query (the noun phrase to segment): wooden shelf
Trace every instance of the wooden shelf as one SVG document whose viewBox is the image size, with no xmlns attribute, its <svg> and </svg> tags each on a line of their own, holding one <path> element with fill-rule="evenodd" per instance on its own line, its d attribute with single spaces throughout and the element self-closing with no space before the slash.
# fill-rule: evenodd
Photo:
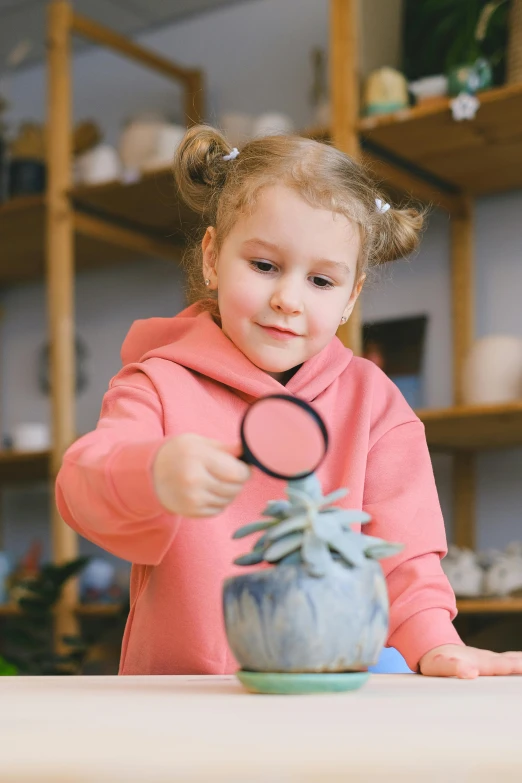
<svg viewBox="0 0 522 783">
<path fill-rule="evenodd" d="M 32 452 L 27 452 L 7 451 L 0 451 L 0 484 L 5 483 L 11 483 L 28 482 L 47 479 L 49 477 L 50 461 L 50 451 Z"/>
<path fill-rule="evenodd" d="M 418 106 L 391 114 L 360 119 L 358 129 L 362 140 L 375 155 L 378 150 L 403 162 L 405 166 L 424 171 L 451 187 L 476 195 L 505 191 L 522 187 L 522 84 L 518 83 L 479 93 L 480 106 L 474 120 L 457 122 L 453 120 L 448 99 L 426 106 Z"/>
<path fill-rule="evenodd" d="M 78 604 L 75 609 L 76 614 L 81 617 L 115 617 L 121 613 L 121 605 L 117 604 Z M 20 615 L 20 608 L 15 604 L 5 604 L 0 606 L 0 617 L 10 617 Z"/>
<path fill-rule="evenodd" d="M 6 617 L 10 617 L 18 615 L 21 612 L 16 604 L 2 604 L 0 607 L 0 618 Z"/>
<path fill-rule="evenodd" d="M 489 598 L 461 599 L 457 601 L 458 610 L 460 614 L 507 614 L 522 613 L 522 598 L 506 597 L 508 598 Z"/>
<path fill-rule="evenodd" d="M 130 185 L 115 182 L 100 186 L 78 188 L 71 194 L 74 203 L 75 251 L 76 270 L 80 271 L 122 263 L 127 263 L 147 257 L 158 257 L 179 262 L 187 237 L 197 224 L 194 213 L 182 206 L 176 196 L 172 172 L 163 170 L 144 175 L 140 181 Z M 45 270 L 46 201 L 44 195 L 17 198 L 0 205 L 0 286 L 43 277 Z"/>
<path fill-rule="evenodd" d="M 461 406 L 436 410 L 417 410 L 417 414 L 425 425 L 427 441 L 431 450 L 447 452 L 477 450 L 491 450 L 505 448 L 513 448 L 522 445 L 522 400 L 508 404 L 481 406 Z"/>
<path fill-rule="evenodd" d="M 73 203 L 81 209 L 105 216 L 137 230 L 141 230 L 164 240 L 168 239 L 179 244 L 185 242 L 187 233 L 191 233 L 197 224 L 197 216 L 181 202 L 177 195 L 173 174 L 170 168 L 143 173 L 137 182 L 126 184 L 116 181 L 96 186 L 84 186 L 75 188 L 71 193 Z"/>
</svg>

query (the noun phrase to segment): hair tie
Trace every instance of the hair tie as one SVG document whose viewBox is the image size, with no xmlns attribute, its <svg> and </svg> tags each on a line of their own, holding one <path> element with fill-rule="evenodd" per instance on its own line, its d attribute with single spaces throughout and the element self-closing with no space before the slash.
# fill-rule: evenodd
<svg viewBox="0 0 522 783">
<path fill-rule="evenodd" d="M 377 198 L 376 197 L 375 202 L 377 207 L 377 211 L 382 214 L 386 213 L 390 208 L 390 204 L 382 201 L 381 199 Z"/>
<path fill-rule="evenodd" d="M 239 154 L 239 150 L 235 147 L 234 147 L 229 154 L 223 156 L 223 160 L 226 161 L 230 161 L 236 159 Z"/>
</svg>

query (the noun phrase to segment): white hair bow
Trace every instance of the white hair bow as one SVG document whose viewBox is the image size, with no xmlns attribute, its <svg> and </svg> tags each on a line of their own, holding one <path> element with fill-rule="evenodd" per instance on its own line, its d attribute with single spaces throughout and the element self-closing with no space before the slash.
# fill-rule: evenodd
<svg viewBox="0 0 522 783">
<path fill-rule="evenodd" d="M 377 211 L 383 214 L 389 210 L 390 208 L 390 204 L 382 201 L 381 199 L 377 198 L 375 200 Z"/>
</svg>

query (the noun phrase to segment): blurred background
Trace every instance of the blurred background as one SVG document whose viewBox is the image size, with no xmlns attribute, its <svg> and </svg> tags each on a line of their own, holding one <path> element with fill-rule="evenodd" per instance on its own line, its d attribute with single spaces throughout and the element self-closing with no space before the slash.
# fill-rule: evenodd
<svg viewBox="0 0 522 783">
<path fill-rule="evenodd" d="M 522 321 L 520 316 L 522 176 L 522 2 L 518 0 L 363 0 L 80 0 L 71 3 L 40 0 L 0 0 L 0 669 L 8 673 L 114 673 L 128 604 L 129 566 L 65 530 L 54 509 L 50 487 L 66 445 L 95 426 L 108 381 L 120 368 L 119 348 L 134 319 L 174 315 L 186 306 L 181 253 L 196 223 L 177 201 L 168 164 L 188 124 L 202 120 L 221 127 L 236 146 L 265 133 L 302 133 L 366 159 L 394 202 L 410 199 L 430 206 L 428 225 L 417 256 L 384 269 L 366 286 L 361 308 L 340 338 L 390 374 L 425 423 L 451 549 L 444 566 L 459 598 L 458 627 L 467 642 L 500 650 L 522 647 Z"/>
</svg>

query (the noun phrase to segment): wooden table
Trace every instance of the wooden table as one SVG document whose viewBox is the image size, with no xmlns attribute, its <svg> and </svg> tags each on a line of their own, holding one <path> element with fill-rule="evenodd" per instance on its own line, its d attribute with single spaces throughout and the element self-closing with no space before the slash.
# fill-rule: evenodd
<svg viewBox="0 0 522 783">
<path fill-rule="evenodd" d="M 522 781 L 522 677 L 488 678 L 472 681 L 431 679 L 413 675 L 373 676 L 363 689 L 354 693 L 314 696 L 258 696 L 247 694 L 232 677 L 182 677 L 0 678 L 0 780 L 4 783 L 115 783 L 192 781 L 240 783 L 326 783 L 330 781 L 404 781 L 448 783 Z"/>
</svg>

